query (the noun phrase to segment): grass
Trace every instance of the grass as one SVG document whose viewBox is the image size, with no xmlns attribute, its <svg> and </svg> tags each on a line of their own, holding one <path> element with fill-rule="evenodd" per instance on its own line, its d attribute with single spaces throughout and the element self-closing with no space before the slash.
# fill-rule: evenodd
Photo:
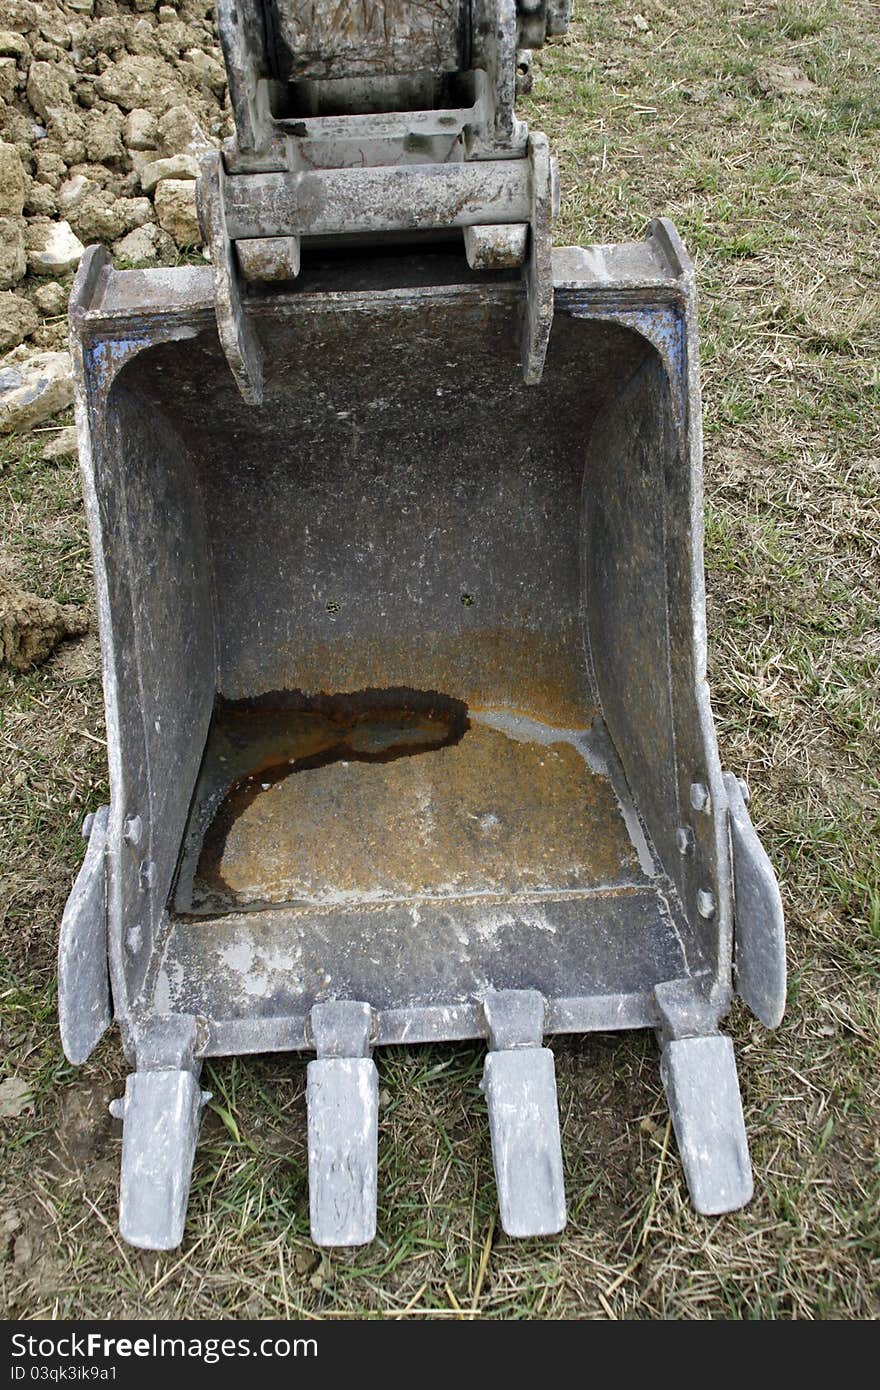
<svg viewBox="0 0 880 1390">
<path fill-rule="evenodd" d="M 150 1257 L 121 1245 L 114 1231 L 119 1135 L 104 1107 L 123 1085 L 125 1066 L 112 1037 L 80 1073 L 63 1062 L 55 1032 L 53 963 L 59 915 L 82 853 L 79 821 L 107 795 L 97 650 L 91 637 L 27 676 L 0 672 L 0 895 L 7 960 L 3 977 L 3 1071 L 26 1078 L 34 1094 L 33 1112 L 3 1126 L 8 1159 L 0 1191 L 0 1293 L 11 1316 L 353 1316 L 665 1318 L 875 1318 L 880 1310 L 880 1018 L 880 465 L 877 436 L 880 328 L 876 77 L 880 48 L 869 3 L 692 2 L 684 8 L 643 0 L 647 33 L 633 25 L 632 5 L 580 6 L 571 37 L 541 55 L 526 117 L 549 134 L 560 157 L 563 202 L 557 242 L 638 238 L 652 215 L 672 216 L 695 257 L 701 291 L 711 683 L 724 764 L 749 778 L 754 818 L 781 877 L 788 922 L 791 989 L 783 1028 L 769 1035 L 736 1007 L 731 1018 L 756 1177 L 756 1199 L 746 1211 L 710 1222 L 690 1210 L 648 1035 L 592 1036 L 555 1045 L 571 1218 L 560 1239 L 516 1244 L 499 1233 L 479 1083 L 481 1049 L 467 1045 L 389 1050 L 382 1055 L 380 1238 L 367 1250 L 321 1254 L 308 1241 L 303 1064 L 288 1057 L 215 1061 L 206 1073 L 214 1098 L 203 1122 L 186 1243 L 178 1253 Z M 75 467 L 42 463 L 37 436 L 5 445 L 0 470 L 7 566 L 21 584 L 77 604 L 90 601 L 90 574 Z M 797 68 L 817 84 L 806 97 L 764 97 L 755 75 L 769 61 Z"/>
</svg>

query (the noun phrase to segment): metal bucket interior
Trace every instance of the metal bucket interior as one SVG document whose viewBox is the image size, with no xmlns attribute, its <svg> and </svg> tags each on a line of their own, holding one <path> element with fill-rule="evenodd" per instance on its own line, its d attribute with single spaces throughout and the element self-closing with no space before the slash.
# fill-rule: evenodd
<svg viewBox="0 0 880 1390">
<path fill-rule="evenodd" d="M 126 536 L 127 572 L 108 576 L 114 621 L 134 624 L 133 705 L 142 724 L 142 761 L 157 811 L 151 851 L 167 911 L 163 925 L 125 943 L 127 987 L 151 1008 L 211 1019 L 211 1052 L 298 1046 L 312 1004 L 328 998 L 367 999 L 380 1014 L 381 1042 L 476 1035 L 484 1029 L 476 1002 L 487 989 L 536 989 L 550 1001 L 550 1030 L 643 1025 L 653 1020 L 653 985 L 715 968 L 716 935 L 692 930 L 668 874 L 677 795 L 670 679 L 669 571 L 687 558 L 671 555 L 664 495 L 687 488 L 687 461 L 666 364 L 644 335 L 620 323 L 557 306 L 543 382 L 524 389 L 516 345 L 517 287 L 439 289 L 435 264 L 427 297 L 416 287 L 360 298 L 353 292 L 267 301 L 259 329 L 267 345 L 265 403 L 242 403 L 212 327 L 142 350 L 120 370 L 108 395 L 97 474 L 115 471 L 118 517 L 103 520 Z"/>
</svg>

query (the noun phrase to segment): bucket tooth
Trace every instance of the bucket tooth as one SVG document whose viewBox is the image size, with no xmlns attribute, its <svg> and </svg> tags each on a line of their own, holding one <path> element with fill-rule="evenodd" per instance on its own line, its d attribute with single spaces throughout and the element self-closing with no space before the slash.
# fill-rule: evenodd
<svg viewBox="0 0 880 1390">
<path fill-rule="evenodd" d="M 316 1005 L 311 1011 L 311 1026 L 318 1056 L 307 1068 L 308 1141 L 311 1239 L 320 1246 L 356 1246 L 371 1242 L 376 1230 L 378 1147 L 378 1072 L 369 1054 L 372 1016 L 369 1005 L 346 1001 Z"/>
<path fill-rule="evenodd" d="M 481 1086 L 487 1098 L 493 1159 L 502 1227 L 507 1235 L 520 1238 L 557 1234 L 567 1222 L 554 1060 L 551 1050 L 541 1046 L 545 1000 L 534 991 L 506 991 L 488 996 L 484 1004 L 492 1050 L 487 1054 Z"/>
<path fill-rule="evenodd" d="M 753 1191 L 752 1173 L 742 1108 L 733 1045 L 728 1037 L 718 1034 L 666 1041 L 661 1050 L 661 1071 L 687 1185 L 695 1210 L 704 1215 L 714 1215 L 738 1209 L 750 1201 Z"/>
<path fill-rule="evenodd" d="M 183 1236 L 200 1115 L 205 1098 L 193 1070 L 170 1069 L 135 1072 L 128 1077 L 124 1099 L 111 1105 L 111 1112 L 124 1120 L 120 1193 L 120 1233 L 129 1244 L 149 1250 L 171 1250 L 180 1244 Z"/>
</svg>

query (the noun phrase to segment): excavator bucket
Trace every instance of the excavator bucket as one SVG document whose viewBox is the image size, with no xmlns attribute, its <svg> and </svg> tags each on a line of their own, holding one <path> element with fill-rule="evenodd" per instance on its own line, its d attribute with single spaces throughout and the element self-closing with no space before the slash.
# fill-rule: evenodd
<svg viewBox="0 0 880 1390">
<path fill-rule="evenodd" d="M 566 5 L 457 1 L 368 7 L 228 0 L 218 8 L 238 137 L 206 161 L 198 196 L 212 267 L 118 272 L 100 247 L 85 254 L 70 301 L 80 447 L 102 634 L 111 802 L 89 819 L 87 856 L 64 915 L 59 959 L 61 1031 L 67 1057 L 84 1062 L 114 1014 L 133 1070 L 115 1112 L 124 1119 L 120 1230 L 135 1246 L 169 1249 L 182 1239 L 207 1057 L 278 1051 L 306 1052 L 311 1231 L 320 1245 L 365 1244 L 377 1229 L 378 1049 L 387 1044 L 485 1038 L 484 1088 L 503 1229 L 517 1237 L 559 1232 L 566 1210 L 551 1035 L 652 1027 L 689 1190 L 699 1212 L 722 1213 L 750 1200 L 752 1181 L 732 1044 L 718 1029 L 736 990 L 768 1027 L 782 1014 L 785 972 L 780 892 L 749 820 L 744 784 L 720 768 L 705 676 L 699 372 L 693 270 L 674 228 L 658 220 L 641 243 L 551 249 L 555 175 L 545 140 L 512 116 L 517 53 L 564 29 Z"/>
</svg>

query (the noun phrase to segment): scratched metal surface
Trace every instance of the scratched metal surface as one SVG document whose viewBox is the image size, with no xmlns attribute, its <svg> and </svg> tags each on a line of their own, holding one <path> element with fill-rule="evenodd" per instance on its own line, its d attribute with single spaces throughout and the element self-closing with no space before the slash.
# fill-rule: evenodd
<svg viewBox="0 0 880 1390">
<path fill-rule="evenodd" d="M 257 786 L 225 824 L 212 872 L 195 873 L 197 900 L 178 893 L 177 904 L 190 909 L 333 898 L 561 888 L 631 881 L 639 866 L 608 781 L 591 769 L 572 739 L 588 730 L 598 710 L 590 691 L 582 629 L 581 491 L 593 416 L 649 356 L 644 339 L 612 325 L 562 324 L 546 379 L 538 393 L 523 390 L 506 305 L 423 305 L 417 317 L 411 303 L 370 309 L 370 332 L 352 311 L 276 322 L 265 403 L 256 411 L 242 404 L 222 368 L 193 360 L 203 341 L 160 348 L 140 359 L 143 390 L 160 416 L 173 408 L 168 392 L 180 393 L 176 421 L 190 442 L 206 506 L 214 583 L 220 695 L 231 701 L 296 690 L 315 695 L 407 688 L 462 702 L 473 718 L 459 745 L 378 766 L 353 761 Z M 479 720 L 507 712 L 543 728 L 538 738 L 519 738 Z M 198 793 L 192 816 L 206 830 Z M 243 771 L 260 772 L 265 750 Z"/>
<path fill-rule="evenodd" d="M 305 1022 L 312 1004 L 333 998 L 367 999 L 378 1013 L 382 1044 L 483 1036 L 486 1028 L 480 1002 L 487 990 L 536 989 L 549 1001 L 548 1033 L 658 1025 L 652 990 L 658 980 L 685 977 L 696 965 L 686 927 L 654 886 L 583 892 L 346 905 L 233 914 L 216 919 L 176 919 L 156 986 L 154 1008 L 199 1015 L 210 1021 L 209 1053 L 306 1048 Z"/>
<path fill-rule="evenodd" d="M 332 692 L 403 686 L 446 693 L 471 705 L 513 708 L 564 727 L 582 720 L 590 705 L 581 623 L 581 493 L 592 467 L 587 441 L 597 413 L 636 372 L 651 351 L 642 337 L 611 324 L 561 320 L 554 334 L 546 378 L 538 390 L 523 389 L 517 353 L 514 305 L 480 299 L 421 300 L 418 292 L 394 302 L 329 305 L 323 313 L 280 315 L 260 325 L 270 344 L 264 406 L 252 409 L 241 401 L 212 334 L 155 348 L 127 366 L 118 384 L 137 391 L 159 418 L 171 416 L 187 444 L 206 508 L 213 571 L 219 693 L 232 700 L 283 689 Z"/>
</svg>

